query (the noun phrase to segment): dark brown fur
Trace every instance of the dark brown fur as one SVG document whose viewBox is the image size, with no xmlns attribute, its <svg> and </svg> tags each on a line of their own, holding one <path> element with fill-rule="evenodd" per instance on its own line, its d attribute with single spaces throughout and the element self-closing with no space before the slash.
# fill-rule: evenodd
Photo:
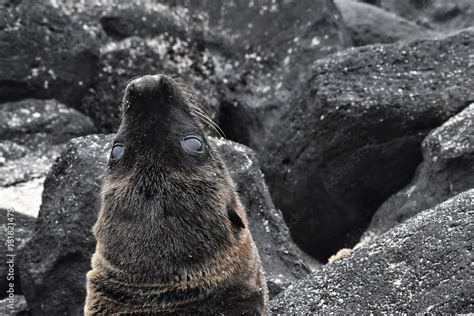
<svg viewBox="0 0 474 316">
<path fill-rule="evenodd" d="M 110 314 L 133 315 L 151 315 L 163 313 L 246 314 L 258 314 L 267 312 L 267 288 L 258 253 L 248 228 L 246 215 L 223 161 L 207 141 L 200 123 L 201 114 L 196 116 L 196 104 L 176 81 L 166 76 L 146 76 L 134 80 L 127 87 L 123 101 L 122 122 L 114 142 L 123 144 L 124 154 L 119 160 L 110 162 L 104 175 L 101 197 L 101 210 L 93 230 L 97 240 L 96 251 L 92 259 L 92 269 L 87 275 L 87 296 L 84 315 Z M 190 155 L 184 151 L 180 142 L 189 133 L 200 135 L 206 151 L 198 155 Z"/>
</svg>

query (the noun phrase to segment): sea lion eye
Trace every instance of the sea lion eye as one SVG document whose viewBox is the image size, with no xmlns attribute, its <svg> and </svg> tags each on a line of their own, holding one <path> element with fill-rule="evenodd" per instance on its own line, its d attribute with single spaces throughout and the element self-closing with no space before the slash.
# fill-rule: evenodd
<svg viewBox="0 0 474 316">
<path fill-rule="evenodd" d="M 191 155 L 197 155 L 203 153 L 204 149 L 204 144 L 200 136 L 194 135 L 187 135 L 182 139 L 181 144 L 181 145 L 185 152 Z"/>
<path fill-rule="evenodd" d="M 111 156 L 111 160 L 116 161 L 120 159 L 123 156 L 124 152 L 124 145 L 119 143 L 116 144 L 115 143 L 112 149 Z"/>
</svg>

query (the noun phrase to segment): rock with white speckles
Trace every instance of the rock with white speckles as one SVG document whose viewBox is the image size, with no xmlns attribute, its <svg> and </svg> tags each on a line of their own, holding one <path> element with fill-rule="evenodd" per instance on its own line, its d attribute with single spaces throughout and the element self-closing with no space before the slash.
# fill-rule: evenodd
<svg viewBox="0 0 474 316">
<path fill-rule="evenodd" d="M 261 155 L 261 163 L 276 207 L 281 209 L 295 241 L 304 250 L 321 260 L 325 260 L 340 249 L 355 244 L 368 225 L 372 216 L 384 201 L 408 184 L 422 159 L 420 144 L 429 132 L 466 107 L 474 100 L 474 69 L 468 56 L 474 51 L 474 29 L 470 29 L 439 40 L 419 40 L 407 43 L 402 42 L 389 45 L 373 45 L 344 51 L 315 63 L 312 76 L 300 93 L 290 102 L 293 106 L 272 131 L 270 140 Z"/>
<path fill-rule="evenodd" d="M 39 208 L 44 178 L 49 170 L 54 160 L 65 147 L 65 143 L 71 138 L 92 133 L 96 130 L 90 119 L 73 109 L 67 107 L 55 100 L 45 100 L 28 99 L 16 102 L 9 102 L 0 104 L 0 208 L 15 208 L 17 211 L 35 216 Z"/>
<path fill-rule="evenodd" d="M 258 151 L 262 148 L 268 138 L 270 128 L 278 123 L 278 118 L 292 106 L 289 100 L 311 73 L 310 65 L 315 61 L 351 46 L 352 42 L 340 13 L 332 0 L 313 1 L 309 0 L 273 1 L 222 1 L 218 7 L 214 2 L 184 0 L 180 2 L 195 4 L 196 8 L 206 11 L 205 19 L 210 27 L 225 35 L 232 44 L 228 49 L 243 56 L 237 65 L 223 65 L 221 75 L 229 90 L 224 94 L 219 121 L 227 137 L 237 142 L 245 144 Z"/>
<path fill-rule="evenodd" d="M 99 206 L 98 196 L 102 174 L 107 162 L 113 135 L 91 135 L 84 137 L 73 139 L 54 165 L 46 180 L 42 204 L 32 239 L 27 243 L 20 256 L 21 285 L 29 307 L 33 314 L 43 315 L 75 315 L 80 313 L 85 299 L 85 275 L 90 269 L 90 260 L 95 248 L 95 241 L 91 229 L 95 222 Z M 272 294 L 276 294 L 293 281 L 306 275 L 309 271 L 301 256 L 301 252 L 290 239 L 288 230 L 280 214 L 273 206 L 255 156 L 251 150 L 233 142 L 210 138 L 211 143 L 220 151 L 238 188 L 243 204 L 247 209 L 252 232 L 259 250 Z"/>
<path fill-rule="evenodd" d="M 472 258 L 474 238 L 474 190 L 470 190 L 421 213 L 383 235 L 368 246 L 361 247 L 347 257 L 326 265 L 320 270 L 289 287 L 271 302 L 272 313 L 309 314 L 346 314 L 355 312 L 365 314 L 395 313 L 424 314 L 465 314 L 474 312 L 474 280 L 472 272 Z"/>
<path fill-rule="evenodd" d="M 411 21 L 406 20 L 393 13 L 384 10 L 375 6 L 352 0 L 335 0 L 335 2 L 341 12 L 343 18 L 350 32 L 353 42 L 355 46 L 361 46 L 380 43 L 393 43 L 402 40 L 410 40 L 424 38 L 433 38 L 440 34 L 427 28 L 419 25 Z"/>
<path fill-rule="evenodd" d="M 87 88 L 91 78 L 96 70 L 98 48 L 95 39 L 86 32 L 81 24 L 73 21 L 60 10 L 53 7 L 45 1 L 5 1 L 0 3 L 0 102 L 20 100 L 26 98 L 55 98 L 69 106 L 77 105 Z"/>
<path fill-rule="evenodd" d="M 432 131 L 422 142 L 423 162 L 418 168 L 415 178 L 403 189 L 385 202 L 374 215 L 365 236 L 371 238 L 379 235 L 409 218 L 426 209 L 430 208 L 451 197 L 474 187 L 474 103 L 447 121 L 441 126 Z"/>
</svg>

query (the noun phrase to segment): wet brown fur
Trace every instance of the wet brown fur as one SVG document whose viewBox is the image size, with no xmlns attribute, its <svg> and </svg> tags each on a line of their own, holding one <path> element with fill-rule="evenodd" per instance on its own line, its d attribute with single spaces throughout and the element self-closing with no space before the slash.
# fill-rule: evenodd
<svg viewBox="0 0 474 316">
<path fill-rule="evenodd" d="M 127 88 L 124 99 L 123 121 L 115 140 L 124 143 L 125 153 L 121 161 L 109 164 L 105 173 L 101 193 L 101 210 L 93 230 L 97 241 L 96 251 L 92 259 L 92 270 L 87 273 L 87 296 L 84 315 L 116 314 L 121 315 L 151 315 L 172 313 L 229 314 L 263 314 L 267 312 L 267 288 L 258 253 L 248 227 L 247 219 L 234 185 L 222 160 L 206 139 L 200 121 L 201 117 L 195 115 L 196 104 L 175 80 L 166 76 L 160 76 L 162 87 L 145 90 L 134 98 L 131 85 L 137 81 L 132 81 Z M 201 157 L 188 157 L 179 147 L 177 139 L 189 131 L 199 134 L 205 142 L 207 152 Z"/>
</svg>

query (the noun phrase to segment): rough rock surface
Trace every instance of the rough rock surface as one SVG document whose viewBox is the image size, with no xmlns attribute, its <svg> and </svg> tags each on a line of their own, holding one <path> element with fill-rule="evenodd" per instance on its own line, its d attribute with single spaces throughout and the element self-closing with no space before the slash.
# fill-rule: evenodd
<svg viewBox="0 0 474 316">
<path fill-rule="evenodd" d="M 293 106 L 282 118 L 281 122 L 273 129 L 267 146 L 262 152 L 262 165 L 275 205 L 282 210 L 295 242 L 310 254 L 321 260 L 325 260 L 336 251 L 357 241 L 376 210 L 385 200 L 409 182 L 422 158 L 420 147 L 422 140 L 430 131 L 467 106 L 474 100 L 474 69 L 468 57 L 474 49 L 474 30 L 471 29 L 439 40 L 425 40 L 389 45 L 368 46 L 347 50 L 315 63 L 311 77 L 302 91 L 290 102 Z"/>
<path fill-rule="evenodd" d="M 409 218 L 424 210 L 430 208 L 451 197 L 474 187 L 474 103 L 447 121 L 440 127 L 432 131 L 422 142 L 423 162 L 419 167 L 415 177 L 409 185 L 386 201 L 374 215 L 365 236 L 370 237 L 381 234 Z"/>
<path fill-rule="evenodd" d="M 9 102 L 0 104 L 0 207 L 7 208 L 12 207 L 19 211 L 33 215 L 38 211 L 44 178 L 54 160 L 65 147 L 65 142 L 74 137 L 90 134 L 96 130 L 90 119 L 76 111 L 54 100 L 45 100 L 27 99 L 16 102 Z"/>
<path fill-rule="evenodd" d="M 21 289 L 18 259 L 17 255 L 31 237 L 35 221 L 35 218 L 10 210 L 0 208 L 0 245 L 3 256 L 1 257 L 5 260 L 0 266 L 0 300 L 8 296 L 9 283 L 14 283 L 14 294 L 22 294 L 22 289 Z M 12 257 L 10 255 L 16 256 L 14 259 L 15 262 L 13 270 L 13 282 L 7 278 L 10 273 L 6 260 Z M 9 232 L 14 233 L 13 243 L 8 240 Z"/>
<path fill-rule="evenodd" d="M 474 281 L 472 275 L 472 250 L 474 239 L 474 190 L 469 190 L 431 209 L 421 213 L 383 235 L 368 246 L 360 248 L 347 257 L 326 265 L 319 271 L 297 282 L 289 287 L 271 302 L 273 313 L 309 314 L 314 313 L 326 314 L 331 313 L 346 314 L 355 312 L 365 314 L 395 313 L 446 314 L 472 313 L 474 309 Z"/>
<path fill-rule="evenodd" d="M 195 4 L 195 11 L 207 13 L 205 23 L 230 40 L 232 50 L 243 51 L 244 59 L 232 64 L 220 62 L 221 76 L 229 89 L 225 95 L 221 107 L 221 115 L 219 121 L 227 137 L 256 149 L 261 149 L 271 127 L 276 124 L 279 116 L 291 105 L 287 102 L 289 98 L 310 73 L 307 66 L 319 59 L 350 46 L 351 41 L 340 14 L 332 0 L 313 1 L 309 0 L 277 2 L 269 3 L 265 1 L 248 2 L 234 1 L 221 1 L 222 5 L 216 7 L 213 2 L 199 2 L 183 0 L 183 3 Z"/>
<path fill-rule="evenodd" d="M 29 307 L 33 314 L 65 314 L 70 315 L 80 314 L 85 298 L 85 273 L 90 270 L 90 259 L 95 247 L 95 241 L 90 230 L 95 222 L 99 206 L 97 197 L 102 173 L 108 159 L 112 136 L 91 135 L 72 140 L 65 151 L 56 162 L 46 180 L 43 201 L 33 237 L 28 243 L 21 255 L 21 282 Z M 214 140 L 215 145 L 221 150 L 242 196 L 243 203 L 247 206 L 257 246 L 261 250 L 264 266 L 267 270 L 270 287 L 274 295 L 289 283 L 306 274 L 309 270 L 301 259 L 297 248 L 291 241 L 286 227 L 279 212 L 274 209 L 254 156 L 249 149 L 227 141 Z"/>
<path fill-rule="evenodd" d="M 383 8 L 387 10 L 395 13 L 400 16 L 442 32 L 448 32 L 462 29 L 474 26 L 474 2 L 470 0 L 452 0 L 448 1 L 444 0 L 399 0 L 395 1 L 391 0 L 377 0 L 378 4 Z"/>
<path fill-rule="evenodd" d="M 365 3 L 351 0 L 335 0 L 335 3 L 341 12 L 344 21 L 351 35 L 352 40 L 355 46 L 362 46 L 370 44 L 385 43 L 393 43 L 402 40 L 409 40 L 425 38 L 432 38 L 438 35 L 436 32 L 400 17 L 395 14 Z"/>
<path fill-rule="evenodd" d="M 49 3 L 41 1 L 0 1 L 0 102 L 11 101 L 27 98 L 55 98 L 69 105 L 77 104 L 88 87 L 91 78 L 96 69 L 97 57 L 97 47 L 94 39 L 81 24 L 75 23 L 59 10 L 52 7 Z"/>
</svg>

